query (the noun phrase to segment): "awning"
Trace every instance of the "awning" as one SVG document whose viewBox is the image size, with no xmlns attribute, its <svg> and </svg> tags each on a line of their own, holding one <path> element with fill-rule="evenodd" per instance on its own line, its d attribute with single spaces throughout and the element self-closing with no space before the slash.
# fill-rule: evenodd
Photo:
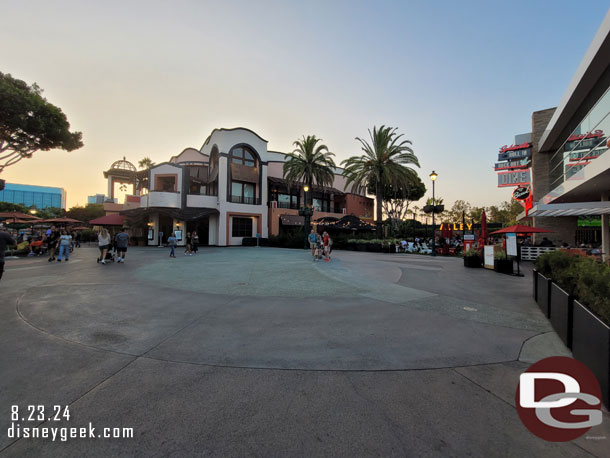
<svg viewBox="0 0 610 458">
<path fill-rule="evenodd" d="M 142 207 L 119 212 L 133 224 L 137 224 L 141 222 L 147 222 L 150 215 L 159 214 L 168 216 L 181 221 L 193 221 L 206 216 L 219 213 L 218 209 L 208 208 L 193 208 L 177 209 L 161 207 Z"/>
<path fill-rule="evenodd" d="M 597 202 L 583 202 L 569 203 L 547 204 L 540 204 L 534 205 L 532 209 L 528 212 L 528 217 L 544 217 L 567 216 L 584 216 L 610 214 L 610 201 L 601 201 Z"/>
<path fill-rule="evenodd" d="M 314 192 L 322 192 L 330 194 L 339 195 L 344 195 L 344 192 L 332 187 L 324 187 L 315 185 L 312 187 Z M 268 182 L 273 185 L 288 188 L 288 184 L 287 180 L 281 178 L 273 177 L 268 177 Z M 302 187 L 304 183 L 294 182 L 292 184 L 292 188 Z"/>
<path fill-rule="evenodd" d="M 124 222 L 124 217 L 118 214 L 110 214 L 112 215 L 107 215 L 89 221 L 89 224 L 100 226 L 122 226 Z"/>
<path fill-rule="evenodd" d="M 282 225 L 287 226 L 303 226 L 304 224 L 304 216 L 286 214 L 282 214 L 281 216 L 280 214 L 280 221 Z"/>
</svg>

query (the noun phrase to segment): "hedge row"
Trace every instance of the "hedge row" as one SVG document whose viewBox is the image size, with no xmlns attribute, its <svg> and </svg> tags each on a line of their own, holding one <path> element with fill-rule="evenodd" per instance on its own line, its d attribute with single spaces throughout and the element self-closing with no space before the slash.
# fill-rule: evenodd
<svg viewBox="0 0 610 458">
<path fill-rule="evenodd" d="M 536 262 L 536 270 L 546 277 L 550 278 L 568 293 L 572 295 L 581 303 L 586 306 L 608 324 L 610 324 L 610 267 L 606 264 L 589 257 L 580 256 L 557 250 L 540 256 Z"/>
</svg>

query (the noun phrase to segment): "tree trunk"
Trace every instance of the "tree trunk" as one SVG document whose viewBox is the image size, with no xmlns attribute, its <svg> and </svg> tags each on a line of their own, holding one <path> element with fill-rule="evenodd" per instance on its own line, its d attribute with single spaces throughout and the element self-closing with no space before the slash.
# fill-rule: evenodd
<svg viewBox="0 0 610 458">
<path fill-rule="evenodd" d="M 383 239 L 384 237 L 382 227 L 382 187 L 378 184 L 376 187 L 376 220 L 377 234 L 378 238 Z"/>
</svg>

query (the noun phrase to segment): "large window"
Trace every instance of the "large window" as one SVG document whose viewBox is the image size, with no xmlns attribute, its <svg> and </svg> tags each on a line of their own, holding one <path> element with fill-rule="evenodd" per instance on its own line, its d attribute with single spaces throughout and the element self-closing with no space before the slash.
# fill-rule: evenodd
<svg viewBox="0 0 610 458">
<path fill-rule="evenodd" d="M 331 205 L 330 204 L 330 196 L 321 196 L 317 197 L 314 197 L 313 200 L 312 205 L 315 210 L 325 212 L 330 212 Z"/>
<path fill-rule="evenodd" d="M 255 185 L 251 183 L 246 183 L 233 181 L 231 184 L 231 202 L 238 203 L 250 204 L 254 204 L 255 190 Z"/>
<path fill-rule="evenodd" d="M 249 148 L 245 147 L 236 147 L 231 150 L 230 156 L 231 154 L 231 162 L 237 164 L 242 164 L 253 168 L 256 164 L 255 156 L 253 152 Z"/>
<path fill-rule="evenodd" d="M 207 187 L 206 185 L 208 174 L 208 168 L 204 166 L 188 166 L 189 174 L 189 194 L 193 194 L 206 195 L 207 191 Z"/>
<path fill-rule="evenodd" d="M 175 192 L 177 191 L 176 187 L 176 183 L 177 175 L 155 175 L 155 185 L 154 190 L 164 192 Z"/>
<path fill-rule="evenodd" d="M 236 217 L 232 217 L 232 237 L 252 237 L 252 229 L 253 225 L 252 222 L 252 218 Z"/>
</svg>

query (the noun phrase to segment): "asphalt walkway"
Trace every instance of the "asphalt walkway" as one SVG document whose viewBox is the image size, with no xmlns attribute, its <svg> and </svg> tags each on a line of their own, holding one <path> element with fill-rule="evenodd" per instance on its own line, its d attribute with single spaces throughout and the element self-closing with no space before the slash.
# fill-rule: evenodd
<svg viewBox="0 0 610 458">
<path fill-rule="evenodd" d="M 0 288 L 0 374 L 0 457 L 165 456 L 304 456 L 399 456 L 550 457 L 609 456 L 610 418 L 573 443 L 548 443 L 530 434 L 520 421 L 513 404 L 519 375 L 532 362 L 550 355 L 569 355 L 531 298 L 531 279 L 526 265 L 523 279 L 480 269 L 465 269 L 459 259 L 411 255 L 336 252 L 331 263 L 313 262 L 307 251 L 241 247 L 202 249 L 198 255 L 169 258 L 167 249 L 130 247 L 125 264 L 97 265 L 95 248 L 78 248 L 68 263 L 51 263 L 39 258 L 9 260 Z M 133 439 L 79 438 L 60 440 L 8 437 L 13 404 L 23 412 L 29 405 L 68 406 L 72 417 L 67 421 L 19 421 L 24 426 L 118 428 L 133 428 Z"/>
</svg>

